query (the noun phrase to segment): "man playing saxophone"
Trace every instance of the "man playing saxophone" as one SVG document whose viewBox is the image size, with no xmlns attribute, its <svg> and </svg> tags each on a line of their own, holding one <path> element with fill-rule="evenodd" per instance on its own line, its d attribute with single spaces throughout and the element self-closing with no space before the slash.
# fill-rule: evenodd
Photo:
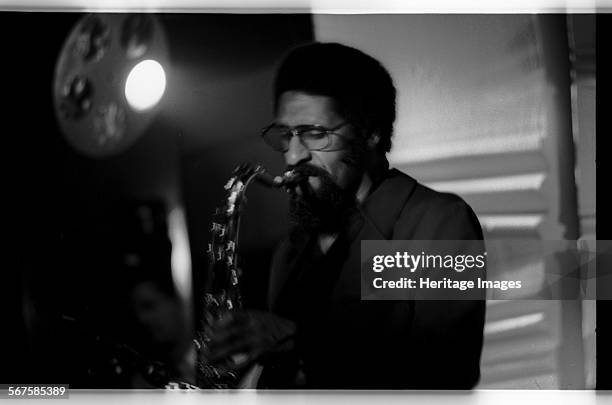
<svg viewBox="0 0 612 405">
<path fill-rule="evenodd" d="M 283 157 L 288 169 L 298 180 L 289 182 L 291 230 L 276 252 L 272 261 L 268 297 L 269 311 L 237 311 L 212 324 L 207 356 L 211 362 L 240 370 L 257 363 L 265 365 L 258 386 L 266 388 L 368 389 L 470 389 L 478 382 L 483 335 L 484 301 L 362 301 L 360 293 L 360 248 L 362 240 L 482 240 L 482 229 L 472 209 L 459 197 L 431 190 L 400 171 L 390 168 L 385 154 L 391 150 L 396 92 L 390 74 L 377 60 L 353 48 L 334 43 L 313 43 L 295 49 L 286 56 L 277 73 L 274 87 L 275 121 L 262 131 L 263 140 Z"/>
</svg>

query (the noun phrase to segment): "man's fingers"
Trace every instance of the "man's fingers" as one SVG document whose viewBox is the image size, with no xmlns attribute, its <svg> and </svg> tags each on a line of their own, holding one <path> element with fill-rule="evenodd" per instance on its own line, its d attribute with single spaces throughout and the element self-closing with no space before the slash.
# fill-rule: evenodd
<svg viewBox="0 0 612 405">
<path fill-rule="evenodd" d="M 211 329 L 209 332 L 210 343 L 213 345 L 222 342 L 235 339 L 247 333 L 248 333 L 249 329 L 243 325 L 232 325 L 231 327 L 220 329 Z"/>
<path fill-rule="evenodd" d="M 291 350 L 293 344 L 291 341 L 295 332 L 295 326 L 292 322 L 261 311 L 251 311 L 228 314 L 213 324 L 207 334 L 210 338 L 205 347 L 204 357 L 210 362 L 214 364 L 236 370 L 249 365 L 263 355 L 278 351 Z M 245 354 L 244 358 L 235 358 L 232 362 L 231 357 L 238 354 Z"/>
<path fill-rule="evenodd" d="M 233 324 L 233 325 L 223 328 L 212 329 L 209 333 L 210 340 L 208 344 L 211 351 L 216 349 L 217 346 L 221 346 L 225 345 L 230 344 L 235 341 L 241 339 L 245 336 L 249 336 L 253 335 L 252 330 L 247 325 L 241 324 Z"/>
<path fill-rule="evenodd" d="M 220 362 L 227 359 L 236 354 L 244 353 L 251 357 L 256 350 L 258 344 L 250 337 L 243 337 L 221 343 L 211 348 L 211 349 L 207 356 L 208 360 L 212 363 Z"/>
</svg>

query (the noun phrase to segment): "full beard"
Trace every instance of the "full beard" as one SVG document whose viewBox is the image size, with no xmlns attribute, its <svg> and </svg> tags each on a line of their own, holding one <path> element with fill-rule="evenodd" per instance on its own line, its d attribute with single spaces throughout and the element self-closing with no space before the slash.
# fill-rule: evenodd
<svg viewBox="0 0 612 405">
<path fill-rule="evenodd" d="M 344 190 L 337 185 L 326 171 L 317 167 L 306 164 L 292 169 L 303 175 L 306 179 L 310 176 L 317 177 L 320 183 L 316 191 L 305 181 L 300 185 L 301 195 L 295 192 L 291 192 L 290 209 L 290 222 L 295 230 L 306 233 L 333 233 L 338 231 L 346 222 L 350 214 L 356 206 L 355 198 L 353 194 Z"/>
</svg>

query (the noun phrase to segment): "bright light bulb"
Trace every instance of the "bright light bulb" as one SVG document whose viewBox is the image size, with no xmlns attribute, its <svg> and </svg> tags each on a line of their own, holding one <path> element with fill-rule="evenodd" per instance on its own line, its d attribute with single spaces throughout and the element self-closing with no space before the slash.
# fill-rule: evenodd
<svg viewBox="0 0 612 405">
<path fill-rule="evenodd" d="M 166 84 L 165 72 L 160 63 L 154 60 L 144 60 L 132 68 L 127 78 L 125 88 L 125 96 L 130 106 L 136 110 L 141 111 L 149 109 L 156 105 L 161 99 L 165 90 Z"/>
</svg>

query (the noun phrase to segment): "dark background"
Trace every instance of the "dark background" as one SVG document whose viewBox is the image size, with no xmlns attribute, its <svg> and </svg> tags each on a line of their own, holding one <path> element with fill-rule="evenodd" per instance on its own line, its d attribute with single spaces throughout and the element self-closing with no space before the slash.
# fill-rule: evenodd
<svg viewBox="0 0 612 405">
<path fill-rule="evenodd" d="M 5 190 L 4 228 L 6 237 L 2 282 L 7 289 L 8 313 L 3 326 L 7 356 L 2 356 L 2 382 L 70 383 L 74 387 L 93 385 L 83 372 L 97 354 L 92 352 L 91 333 L 100 333 L 128 342 L 132 333 L 125 309 L 129 276 L 117 261 L 123 251 L 142 239 L 133 207 L 147 201 L 156 211 L 156 233 L 162 241 L 166 231 L 163 214 L 169 198 L 178 198 L 184 208 L 190 240 L 194 283 L 195 318 L 198 312 L 205 271 L 204 250 L 209 237 L 211 214 L 223 197 L 223 186 L 235 165 L 243 161 L 262 162 L 275 174 L 282 170 L 281 158 L 264 148 L 257 131 L 272 119 L 272 80 L 275 65 L 288 49 L 313 38 L 310 15 L 160 15 L 167 35 L 173 76 L 169 76 L 164 105 L 145 134 L 128 150 L 116 156 L 100 159 L 85 157 L 70 147 L 59 131 L 53 108 L 52 83 L 56 60 L 67 35 L 82 15 L 77 13 L 28 13 L 2 12 L 0 18 L 3 90 L 3 167 Z M 264 306 L 268 263 L 273 248 L 286 228 L 286 203 L 283 194 L 252 187 L 244 219 L 241 248 L 245 263 L 244 296 L 251 307 Z M 60 318 L 63 313 L 87 323 L 86 327 L 67 326 Z"/>
</svg>

